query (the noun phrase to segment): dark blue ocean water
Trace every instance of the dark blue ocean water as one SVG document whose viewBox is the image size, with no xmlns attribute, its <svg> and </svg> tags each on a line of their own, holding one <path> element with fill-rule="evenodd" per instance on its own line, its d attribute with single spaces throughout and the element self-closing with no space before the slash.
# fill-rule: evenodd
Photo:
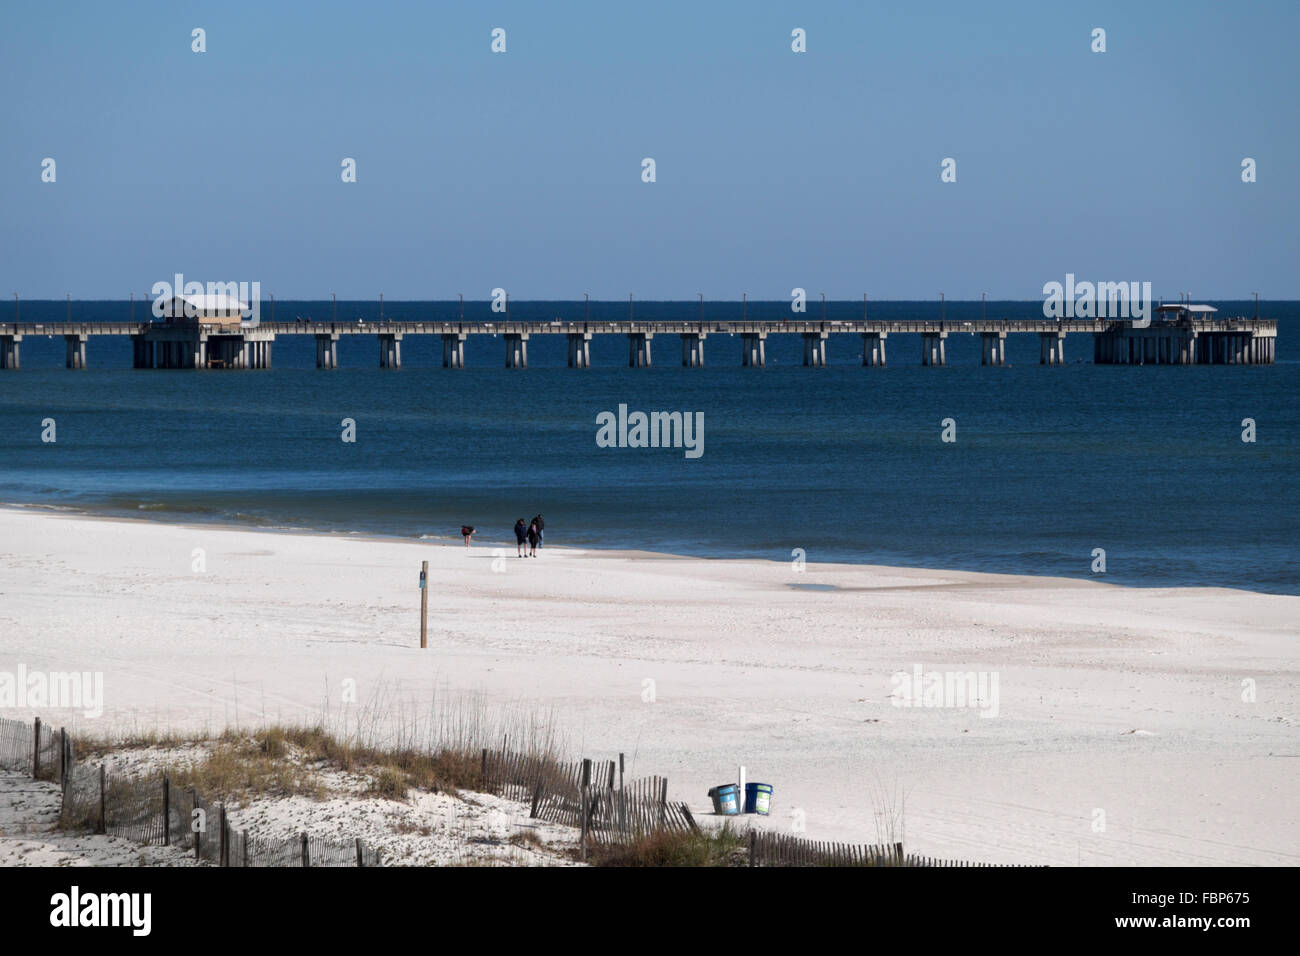
<svg viewBox="0 0 1300 956">
<path fill-rule="evenodd" d="M 545 513 L 548 544 L 647 549 L 721 557 L 753 556 L 785 561 L 800 547 L 811 561 L 846 561 L 1088 577 L 1094 548 L 1106 549 L 1108 581 L 1139 585 L 1216 585 L 1300 594 L 1300 303 L 1262 303 L 1261 316 L 1280 319 L 1278 364 L 1268 367 L 1093 367 L 1089 335 L 1068 338 L 1065 367 L 1039 367 L 1037 336 L 1010 336 L 1007 368 L 980 368 L 978 336 L 951 335 L 946 368 L 921 368 L 919 336 L 890 335 L 887 369 L 862 368 L 858 335 L 832 336 L 827 369 L 804 369 L 799 336 L 770 338 L 766 369 L 741 369 L 739 338 L 710 336 L 704 369 L 682 369 L 677 336 L 656 338 L 653 368 L 628 369 L 625 337 L 596 336 L 591 370 L 568 370 L 564 336 L 531 340 L 528 370 L 505 370 L 502 339 L 473 336 L 464 371 L 443 370 L 436 337 L 407 339 L 401 371 L 380 371 L 374 337 L 343 338 L 340 371 L 316 371 L 311 337 L 278 340 L 271 372 L 132 371 L 129 339 L 91 338 L 88 371 L 66 372 L 62 340 L 27 337 L 19 371 L 0 371 L 0 501 L 59 505 L 135 516 L 410 536 L 455 534 L 464 521 L 478 526 L 481 541 L 509 540 L 514 519 Z M 601 449 L 595 443 L 597 414 L 623 403 L 633 410 L 704 412 L 704 455 L 694 461 L 675 449 Z M 584 303 L 511 302 L 513 319 L 583 319 Z M 388 318 L 455 318 L 458 304 L 385 303 Z M 871 317 L 938 318 L 938 303 L 870 303 Z M 635 304 L 636 318 L 695 318 L 697 302 Z M 74 319 L 127 319 L 126 302 L 73 302 Z M 331 303 L 281 302 L 275 319 L 331 319 Z M 1041 316 L 1041 302 L 988 303 L 988 317 Z M 23 302 L 23 321 L 61 321 L 63 302 Z M 339 303 L 339 320 L 378 319 L 379 303 Z M 788 317 L 789 302 L 749 303 L 749 317 Z M 979 318 L 980 302 L 949 302 L 949 322 Z M 705 303 L 705 318 L 740 318 L 741 303 Z M 591 303 L 592 319 L 626 317 L 627 303 Z M 859 317 L 860 301 L 828 304 L 829 319 Z M 1254 303 L 1216 302 L 1223 314 L 1253 314 Z M 466 303 L 466 320 L 491 319 L 486 302 Z M 957 422 L 957 442 L 940 442 L 941 419 Z M 342 418 L 356 420 L 357 442 L 340 441 Z M 57 443 L 41 443 L 41 421 L 57 422 Z M 1241 441 L 1243 418 L 1257 421 L 1258 442 Z"/>
</svg>

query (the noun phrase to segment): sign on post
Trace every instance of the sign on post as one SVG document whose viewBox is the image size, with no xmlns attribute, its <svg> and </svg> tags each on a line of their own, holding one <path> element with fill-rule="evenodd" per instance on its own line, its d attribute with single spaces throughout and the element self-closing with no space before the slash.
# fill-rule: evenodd
<svg viewBox="0 0 1300 956">
<path fill-rule="evenodd" d="M 423 561 L 420 573 L 419 582 L 421 593 L 420 636 L 420 648 L 427 649 L 427 617 L 428 595 L 427 579 L 428 561 Z"/>
</svg>

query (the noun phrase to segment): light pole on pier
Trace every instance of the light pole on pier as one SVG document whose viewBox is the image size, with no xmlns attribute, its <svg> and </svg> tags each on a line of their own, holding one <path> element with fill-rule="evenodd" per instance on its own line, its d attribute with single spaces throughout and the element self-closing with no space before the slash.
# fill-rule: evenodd
<svg viewBox="0 0 1300 956">
<path fill-rule="evenodd" d="M 459 305 L 459 321 L 463 324 L 463 293 L 458 293 Z"/>
<path fill-rule="evenodd" d="M 867 319 L 867 293 L 864 292 L 863 297 L 863 321 L 865 322 Z"/>
<path fill-rule="evenodd" d="M 332 323 L 337 323 L 337 303 L 336 294 L 332 292 L 331 294 L 332 302 Z"/>
<path fill-rule="evenodd" d="M 633 293 L 629 292 L 629 322 L 633 321 Z"/>
<path fill-rule="evenodd" d="M 699 301 L 699 319 L 701 323 L 704 321 L 703 312 L 703 297 L 702 293 L 698 293 Z"/>
<path fill-rule="evenodd" d="M 945 294 L 941 291 L 941 329 L 945 320 L 946 314 L 946 303 Z"/>
<path fill-rule="evenodd" d="M 986 293 L 982 292 L 981 295 L 981 322 L 984 322 L 986 318 Z"/>
<path fill-rule="evenodd" d="M 1255 320 L 1258 321 L 1259 317 L 1259 294 L 1257 291 L 1252 293 L 1254 297 L 1255 301 Z"/>
<path fill-rule="evenodd" d="M 71 313 L 70 294 L 67 294 L 66 301 L 66 321 L 70 323 L 71 321 Z"/>
<path fill-rule="evenodd" d="M 273 324 L 275 321 L 275 298 L 273 293 L 268 293 L 270 297 L 271 308 L 270 311 L 270 322 Z"/>
<path fill-rule="evenodd" d="M 747 317 L 747 292 L 744 292 L 742 299 L 742 321 L 746 321 Z"/>
<path fill-rule="evenodd" d="M 15 299 L 15 324 L 19 321 L 20 304 L 19 303 L 19 294 L 15 291 L 13 295 Z"/>
<path fill-rule="evenodd" d="M 820 293 L 822 305 L 822 322 L 825 323 L 826 319 L 826 307 L 825 292 Z"/>
</svg>

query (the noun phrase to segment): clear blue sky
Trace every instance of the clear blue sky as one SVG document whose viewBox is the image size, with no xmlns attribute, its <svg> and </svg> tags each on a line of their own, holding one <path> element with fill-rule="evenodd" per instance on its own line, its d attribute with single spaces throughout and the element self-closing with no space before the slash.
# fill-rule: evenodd
<svg viewBox="0 0 1300 956">
<path fill-rule="evenodd" d="M 191 280 L 256 281 L 279 298 L 455 298 L 485 299 L 499 285 L 516 298 L 719 298 L 787 298 L 795 285 L 834 299 L 872 298 L 1038 298 L 1047 280 L 1151 281 L 1158 296 L 1300 298 L 1299 70 L 1300 2 L 928 3 L 427 3 L 71 3 L 6 0 L 0 11 L 0 293 L 35 298 L 124 296 L 181 271 Z M 340 182 L 342 158 L 356 158 L 358 183 Z M 507 30 L 507 53 L 490 52 L 492 27 Z M 792 28 L 806 29 L 808 53 L 790 52 Z M 957 183 L 939 181 L 944 157 L 957 159 Z M 207 30 L 207 53 L 191 53 L 192 28 Z M 1106 29 L 1107 53 L 1090 52 L 1092 28 Z M 57 160 L 57 183 L 39 181 L 44 157 Z M 656 159 L 657 183 L 641 182 L 641 159 Z M 1258 182 L 1241 182 L 1242 158 L 1256 159 Z"/>
</svg>

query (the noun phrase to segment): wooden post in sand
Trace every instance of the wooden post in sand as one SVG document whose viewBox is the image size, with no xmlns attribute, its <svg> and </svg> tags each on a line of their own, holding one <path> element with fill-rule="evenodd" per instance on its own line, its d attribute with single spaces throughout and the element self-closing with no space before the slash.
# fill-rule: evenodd
<svg viewBox="0 0 1300 956">
<path fill-rule="evenodd" d="M 421 603 L 420 628 L 420 648 L 427 649 L 427 617 L 428 595 L 427 578 L 428 562 L 423 560 L 420 575 Z"/>
<path fill-rule="evenodd" d="M 581 859 L 585 861 L 587 857 L 587 840 L 589 816 L 588 801 L 592 765 L 590 759 L 583 759 L 582 763 L 580 791 L 581 826 L 580 839 L 580 849 Z"/>
</svg>

